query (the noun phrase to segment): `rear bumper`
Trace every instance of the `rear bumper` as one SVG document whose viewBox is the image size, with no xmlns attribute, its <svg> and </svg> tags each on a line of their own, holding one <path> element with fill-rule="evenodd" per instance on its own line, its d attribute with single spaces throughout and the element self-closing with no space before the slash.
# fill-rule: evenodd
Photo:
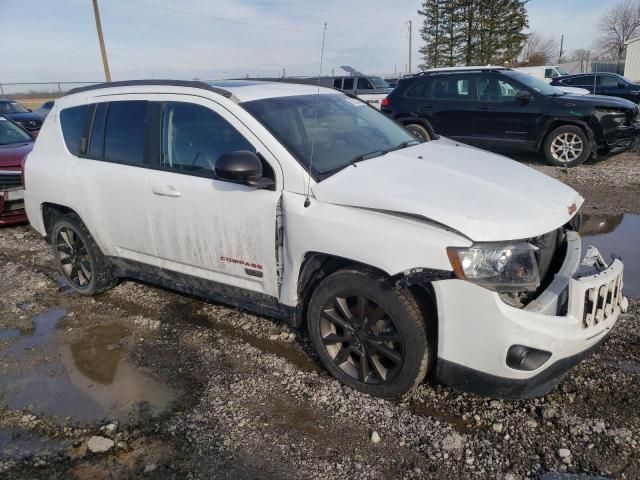
<svg viewBox="0 0 640 480">
<path fill-rule="evenodd" d="M 574 232 L 567 232 L 567 252 L 562 266 L 552 282 L 542 294 L 525 308 L 516 308 L 504 303 L 498 294 L 470 283 L 459 280 L 444 280 L 431 283 L 436 293 L 438 309 L 438 358 L 434 379 L 448 386 L 485 395 L 506 398 L 524 398 L 543 395 L 556 385 L 566 371 L 591 354 L 604 340 L 617 321 L 620 313 L 626 309 L 627 301 L 622 295 L 623 263 L 617 259 L 608 267 L 597 251 L 590 247 L 583 261 L 579 235 Z M 521 347 L 533 351 L 543 352 L 543 358 L 538 363 L 516 362 L 510 359 L 510 352 Z"/>
</svg>

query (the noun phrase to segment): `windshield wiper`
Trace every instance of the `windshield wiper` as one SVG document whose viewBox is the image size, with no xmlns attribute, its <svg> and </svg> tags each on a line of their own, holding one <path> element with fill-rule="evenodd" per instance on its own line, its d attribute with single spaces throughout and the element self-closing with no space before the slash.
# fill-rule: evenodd
<svg viewBox="0 0 640 480">
<path fill-rule="evenodd" d="M 419 140 L 410 140 L 403 142 L 396 146 L 388 149 L 383 152 L 387 153 L 393 151 L 403 149 L 412 146 L 417 145 L 421 143 Z"/>
</svg>

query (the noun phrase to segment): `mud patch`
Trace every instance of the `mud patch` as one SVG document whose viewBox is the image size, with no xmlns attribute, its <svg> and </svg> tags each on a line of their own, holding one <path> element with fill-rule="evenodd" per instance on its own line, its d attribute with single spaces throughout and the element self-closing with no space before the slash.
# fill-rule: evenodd
<svg viewBox="0 0 640 480">
<path fill-rule="evenodd" d="M 42 437 L 32 432 L 18 428 L 0 428 L 0 461 L 19 461 L 26 457 L 45 456 L 51 456 L 67 450 L 71 446 L 71 441 L 61 440 L 53 440 Z"/>
<path fill-rule="evenodd" d="M 472 432 L 474 428 L 470 422 L 466 421 L 461 417 L 454 414 L 444 412 L 423 403 L 416 403 L 411 404 L 411 408 L 413 412 L 419 415 L 433 418 L 442 423 L 449 424 L 457 431 L 464 434 Z"/>
<path fill-rule="evenodd" d="M 128 361 L 123 345 L 129 332 L 124 326 L 115 323 L 90 327 L 82 332 L 79 338 L 69 343 L 60 340 L 61 335 L 55 335 L 56 328 L 67 313 L 65 309 L 56 309 L 33 318 L 34 330 L 29 331 L 9 330 L 2 332 L 2 336 L 9 339 L 9 344 L 0 350 L 7 367 L 0 378 L 0 402 L 13 410 L 26 408 L 34 412 L 46 415 L 60 425 L 75 421 L 89 422 L 105 418 L 115 418 L 122 422 L 147 419 L 168 410 L 177 397 L 175 391 L 151 376 L 149 371 L 138 368 Z"/>
<path fill-rule="evenodd" d="M 636 298 L 640 298 L 640 239 L 640 215 L 630 214 L 604 215 L 598 214 L 584 214 L 580 232 L 583 238 L 583 251 L 590 245 L 596 246 L 606 261 L 610 261 L 612 255 L 621 257 L 625 265 L 624 278 L 624 294 Z"/>
</svg>

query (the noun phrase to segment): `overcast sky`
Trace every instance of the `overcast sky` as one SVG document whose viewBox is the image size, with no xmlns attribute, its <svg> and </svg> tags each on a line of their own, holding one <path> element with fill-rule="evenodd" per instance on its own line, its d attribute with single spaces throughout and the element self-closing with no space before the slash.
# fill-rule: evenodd
<svg viewBox="0 0 640 480">
<path fill-rule="evenodd" d="M 416 12 L 421 0 L 287 0 L 99 0 L 106 45 L 113 79 L 151 78 L 210 79 L 245 75 L 278 75 L 284 67 L 288 76 L 317 74 L 321 47 L 323 22 L 327 23 L 324 74 L 341 65 L 350 65 L 370 73 L 390 73 L 404 70 L 408 61 L 408 35 L 405 21 L 414 20 L 413 61 L 414 71 L 419 61 L 418 48 L 423 44 L 418 32 L 422 20 Z M 91 0 L 0 0 L 0 82 L 53 81 L 98 81 L 104 78 L 100 57 Z M 565 50 L 590 47 L 596 34 L 595 23 L 616 0 L 531 0 L 528 7 L 531 30 L 559 37 L 565 34 Z"/>
</svg>

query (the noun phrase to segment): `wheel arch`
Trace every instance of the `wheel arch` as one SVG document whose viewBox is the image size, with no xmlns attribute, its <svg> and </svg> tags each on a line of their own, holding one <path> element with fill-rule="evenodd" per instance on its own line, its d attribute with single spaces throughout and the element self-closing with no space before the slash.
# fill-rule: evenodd
<svg viewBox="0 0 640 480">
<path fill-rule="evenodd" d="M 449 272 L 421 269 L 414 271 L 392 275 L 377 267 L 361 262 L 320 252 L 308 252 L 305 256 L 299 270 L 297 289 L 298 301 L 294 317 L 294 325 L 300 327 L 306 324 L 307 309 L 314 290 L 323 279 L 337 271 L 350 268 L 363 269 L 377 273 L 389 280 L 389 285 L 408 289 L 414 296 L 423 315 L 427 328 L 428 337 L 431 343 L 430 348 L 436 349 L 438 336 L 438 313 L 436 295 L 430 281 L 451 277 Z"/>
<path fill-rule="evenodd" d="M 417 124 L 423 127 L 428 131 L 432 138 L 432 139 L 436 139 L 436 134 L 433 128 L 428 120 L 424 118 L 415 116 L 400 116 L 395 120 L 404 126 L 411 124 Z"/>
<path fill-rule="evenodd" d="M 41 204 L 41 212 L 45 233 L 45 238 L 50 244 L 51 240 L 51 233 L 54 225 L 58 218 L 62 216 L 72 214 L 78 217 L 82 222 L 81 218 L 75 210 L 67 206 L 54 203 L 46 202 Z"/>
<path fill-rule="evenodd" d="M 541 132 L 536 145 L 536 151 L 542 151 L 544 143 L 550 133 L 557 128 L 563 126 L 575 126 L 581 128 L 586 134 L 592 146 L 592 154 L 596 155 L 598 150 L 596 137 L 593 130 L 586 121 L 575 119 L 553 118 L 546 123 Z"/>
</svg>

